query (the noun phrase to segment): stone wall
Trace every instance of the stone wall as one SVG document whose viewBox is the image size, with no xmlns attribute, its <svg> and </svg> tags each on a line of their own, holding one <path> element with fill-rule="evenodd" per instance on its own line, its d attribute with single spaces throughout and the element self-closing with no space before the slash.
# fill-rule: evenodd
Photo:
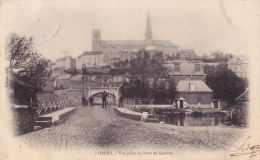
<svg viewBox="0 0 260 160">
<path fill-rule="evenodd" d="M 58 79 L 57 78 L 56 83 L 57 88 L 69 88 L 69 83 L 70 85 L 69 79 Z"/>
<path fill-rule="evenodd" d="M 56 99 L 59 97 L 53 92 L 38 92 L 36 95 L 37 99 Z"/>
</svg>

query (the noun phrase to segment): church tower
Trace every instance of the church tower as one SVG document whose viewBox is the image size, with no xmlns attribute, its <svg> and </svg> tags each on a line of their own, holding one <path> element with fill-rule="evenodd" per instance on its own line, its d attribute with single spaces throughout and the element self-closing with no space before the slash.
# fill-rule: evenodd
<svg viewBox="0 0 260 160">
<path fill-rule="evenodd" d="M 145 35 L 145 40 L 152 40 L 152 32 L 150 18 L 149 12 L 148 11 L 147 21 Z"/>
<path fill-rule="evenodd" d="M 101 47 L 101 34 L 100 29 L 93 29 L 92 36 L 92 51 L 100 51 Z"/>
</svg>

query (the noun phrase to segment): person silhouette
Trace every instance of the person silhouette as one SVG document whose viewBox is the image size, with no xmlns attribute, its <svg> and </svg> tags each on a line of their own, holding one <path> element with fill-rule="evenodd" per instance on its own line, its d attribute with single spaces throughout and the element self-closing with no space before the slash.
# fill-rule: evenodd
<svg viewBox="0 0 260 160">
<path fill-rule="evenodd" d="M 105 90 L 102 94 L 102 108 L 106 108 L 107 102 L 107 94 Z"/>
<path fill-rule="evenodd" d="M 92 95 L 89 99 L 91 107 L 93 105 L 94 97 Z"/>
<path fill-rule="evenodd" d="M 86 99 L 84 93 L 82 96 L 82 104 L 84 108 L 87 104 L 86 103 Z"/>
</svg>

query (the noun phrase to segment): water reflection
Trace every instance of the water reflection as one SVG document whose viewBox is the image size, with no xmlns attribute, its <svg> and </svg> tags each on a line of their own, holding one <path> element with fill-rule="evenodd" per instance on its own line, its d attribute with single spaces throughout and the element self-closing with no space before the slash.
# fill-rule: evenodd
<svg viewBox="0 0 260 160">
<path fill-rule="evenodd" d="M 171 124 L 179 126 L 208 126 L 223 125 L 227 125 L 234 124 L 235 122 L 234 118 L 233 118 L 229 116 L 212 116 L 214 117 L 208 116 L 197 117 L 185 116 L 175 116 L 167 114 L 165 115 L 159 115 L 159 121 L 163 121 L 168 124 Z"/>
</svg>

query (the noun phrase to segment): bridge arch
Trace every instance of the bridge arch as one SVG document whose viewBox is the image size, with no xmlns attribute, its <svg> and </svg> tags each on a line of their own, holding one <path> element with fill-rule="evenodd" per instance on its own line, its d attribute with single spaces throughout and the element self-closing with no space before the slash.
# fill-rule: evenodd
<svg viewBox="0 0 260 160">
<path fill-rule="evenodd" d="M 100 92 L 90 95 L 91 96 L 103 95 L 101 94 L 104 92 Z M 108 96 L 111 96 L 116 97 L 114 94 L 107 92 Z"/>
<path fill-rule="evenodd" d="M 92 88 L 85 90 L 87 91 L 87 95 L 88 97 L 93 96 L 95 96 L 100 97 L 98 96 L 99 94 L 101 98 L 101 94 L 105 91 L 107 92 L 109 96 L 108 97 L 109 100 L 108 100 L 110 104 L 116 104 L 114 105 L 118 104 L 119 98 L 120 97 L 119 88 L 117 87 L 110 88 L 108 87 L 97 87 L 93 88 L 92 86 Z"/>
</svg>

